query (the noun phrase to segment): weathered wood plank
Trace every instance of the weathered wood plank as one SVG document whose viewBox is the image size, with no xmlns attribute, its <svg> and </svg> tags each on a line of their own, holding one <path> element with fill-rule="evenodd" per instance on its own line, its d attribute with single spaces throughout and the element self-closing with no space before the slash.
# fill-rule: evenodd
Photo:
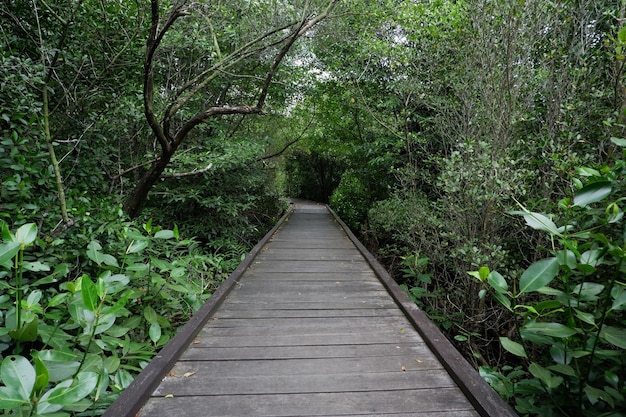
<svg viewBox="0 0 626 417">
<path fill-rule="evenodd" d="M 274 261 L 267 260 L 263 261 L 255 261 L 254 266 L 257 272 L 267 273 L 284 272 L 313 272 L 321 274 L 326 273 L 336 273 L 357 271 L 362 272 L 369 272 L 370 270 L 367 264 L 362 262 L 340 261 L 328 262 L 330 261 Z"/>
<path fill-rule="evenodd" d="M 185 396 L 171 398 L 155 397 L 146 406 L 141 415 L 160 417 L 180 416 L 183 409 L 186 417 L 231 416 L 260 416 L 325 416 L 386 414 L 395 413 L 408 413 L 419 417 L 421 413 L 448 412 L 440 415 L 448 417 L 458 416 L 460 412 L 471 411 L 472 407 L 464 396 L 456 388 L 437 388 L 439 389 L 409 390 L 379 391 L 374 394 L 369 392 L 333 393 L 266 395 L 209 396 L 211 397 Z M 415 396 L 420 397 L 416 402 Z"/>
<path fill-rule="evenodd" d="M 416 355 L 402 355 L 390 357 L 336 358 L 317 358 L 266 360 L 179 361 L 176 366 L 178 375 L 201 370 L 208 375 L 235 377 L 252 377 L 256 375 L 275 376 L 281 376 L 287 379 L 296 379 L 303 375 L 325 375 L 329 378 L 337 374 L 355 374 L 396 372 L 401 373 L 409 371 L 428 370 L 435 372 L 440 371 L 445 372 L 441 364 L 433 357 L 429 358 L 425 357 L 421 358 Z"/>
<path fill-rule="evenodd" d="M 199 347 L 217 347 L 248 346 L 261 347 L 284 346 L 311 346 L 320 345 L 337 346 L 358 344 L 362 345 L 388 343 L 391 339 L 400 343 L 404 342 L 423 343 L 422 337 L 412 332 L 399 333 L 387 330 L 381 330 L 377 332 L 361 333 L 348 332 L 344 333 L 322 332 L 318 334 L 299 334 L 295 328 L 293 332 L 284 330 L 283 334 L 275 330 L 269 337 L 263 329 L 248 328 L 245 332 L 240 332 L 236 329 L 226 328 L 208 330 L 203 330 L 193 343 Z"/>
<path fill-rule="evenodd" d="M 193 345 L 180 357 L 180 361 L 221 360 L 265 360 L 322 358 L 385 357 L 409 355 L 413 355 L 421 360 L 427 359 L 431 361 L 436 359 L 425 344 L 404 343 L 388 344 L 354 345 L 312 345 L 290 346 L 249 347 L 245 346 L 227 347 L 200 347 Z"/>
<path fill-rule="evenodd" d="M 369 392 L 393 390 L 448 388 L 455 387 L 455 383 L 446 372 L 421 371 L 393 372 L 370 374 L 335 374 L 330 378 L 326 375 L 302 375 L 295 379 L 289 379 L 273 376 L 236 377 L 226 376 L 219 376 L 208 374 L 201 367 L 196 370 L 176 366 L 155 392 L 154 396 L 163 396 L 168 395 L 183 396 L 222 395 L 263 395 L 280 393 L 285 394 L 360 392 Z"/>
<path fill-rule="evenodd" d="M 231 319 L 236 318 L 240 319 L 255 318 L 321 318 L 340 317 L 344 318 L 357 317 L 403 317 L 402 312 L 397 309 L 392 308 L 346 309 L 317 309 L 313 310 L 292 308 L 288 309 L 268 309 L 250 308 L 246 305 L 247 308 L 232 308 L 234 307 L 223 308 L 214 316 L 220 319 Z"/>
<path fill-rule="evenodd" d="M 283 328 L 291 328 L 296 327 L 313 331 L 312 329 L 323 328 L 333 329 L 336 331 L 343 329 L 361 329 L 366 332 L 377 327 L 387 327 L 397 329 L 408 329 L 412 326 L 404 316 L 384 316 L 382 317 L 333 317 L 321 318 L 299 317 L 268 318 L 249 318 L 245 319 L 229 318 L 215 318 L 205 325 L 208 328 L 219 328 L 226 327 L 244 329 L 248 327 L 272 329 Z"/>
<path fill-rule="evenodd" d="M 246 281 L 270 281 L 274 282 L 285 281 L 309 281 L 322 282 L 326 281 L 337 282 L 346 282 L 350 281 L 363 282 L 374 282 L 380 284 L 380 282 L 371 270 L 367 271 L 330 272 L 321 273 L 317 272 L 298 272 L 288 271 L 284 272 L 264 273 L 253 269 L 246 272 Z"/>
</svg>

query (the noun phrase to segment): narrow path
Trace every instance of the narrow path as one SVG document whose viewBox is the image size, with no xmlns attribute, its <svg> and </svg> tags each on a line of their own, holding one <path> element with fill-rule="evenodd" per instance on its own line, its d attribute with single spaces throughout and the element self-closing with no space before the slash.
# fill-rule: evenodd
<svg viewBox="0 0 626 417">
<path fill-rule="evenodd" d="M 222 294 L 214 295 L 215 300 L 204 307 L 177 336 L 156 358 L 107 412 L 105 416 L 133 415 L 143 404 L 139 417 L 272 416 L 391 416 L 445 417 L 514 416 L 512 410 L 481 380 L 424 315 L 403 297 L 380 266 L 353 236 L 324 206 L 301 202 L 268 241 L 257 246 L 256 257 L 246 259 L 229 280 Z M 429 346 L 437 348 L 436 355 Z"/>
</svg>

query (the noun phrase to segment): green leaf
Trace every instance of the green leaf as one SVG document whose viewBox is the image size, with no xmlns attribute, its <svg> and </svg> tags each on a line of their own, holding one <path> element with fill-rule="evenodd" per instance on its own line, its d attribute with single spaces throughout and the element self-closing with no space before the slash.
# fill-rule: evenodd
<svg viewBox="0 0 626 417">
<path fill-rule="evenodd" d="M 145 319 L 151 324 L 156 322 L 157 320 L 157 315 L 154 309 L 150 306 L 146 306 L 144 309 L 143 314 Z"/>
<path fill-rule="evenodd" d="M 0 265 L 12 259 L 19 251 L 21 246 L 19 242 L 8 242 L 0 245 Z"/>
<path fill-rule="evenodd" d="M 600 201 L 607 197 L 612 191 L 612 184 L 608 181 L 598 181 L 586 185 L 580 190 L 579 190 L 574 197 L 574 206 L 582 207 L 586 207 L 590 204 Z"/>
<path fill-rule="evenodd" d="M 626 328 L 619 328 L 611 326 L 603 326 L 599 336 L 607 342 L 622 349 L 626 349 Z"/>
<path fill-rule="evenodd" d="M 157 343 L 161 337 L 162 332 L 161 327 L 158 323 L 154 322 L 156 323 L 152 323 L 149 329 L 149 336 L 153 343 Z"/>
<path fill-rule="evenodd" d="M 50 271 L 51 267 L 38 261 L 34 262 L 23 262 L 22 267 L 26 270 L 34 272 L 38 272 L 45 271 L 45 272 Z"/>
<path fill-rule="evenodd" d="M 21 395 L 17 388 L 12 386 L 0 386 L 0 410 L 8 410 L 12 411 L 19 410 L 20 407 L 24 405 L 30 404 L 30 399 L 24 399 Z"/>
<path fill-rule="evenodd" d="M 41 393 L 47 386 L 49 382 L 49 373 L 47 368 L 44 362 L 40 359 L 38 355 L 35 355 L 34 360 L 35 364 L 36 378 L 34 388 L 35 393 Z"/>
<path fill-rule="evenodd" d="M 93 312 L 97 310 L 99 303 L 99 299 L 96 286 L 86 274 L 81 277 L 81 291 L 82 299 L 86 309 Z"/>
<path fill-rule="evenodd" d="M 620 147 L 626 147 L 626 139 L 612 137 L 611 140 L 614 144 Z"/>
<path fill-rule="evenodd" d="M 528 226 L 536 230 L 544 231 L 554 235 L 560 236 L 561 234 L 558 229 L 554 222 L 548 217 L 544 214 L 526 211 L 515 211 L 510 214 L 518 214 L 523 216 Z"/>
<path fill-rule="evenodd" d="M 559 377 L 555 377 L 549 370 L 536 363 L 532 363 L 529 367 L 529 372 L 538 379 L 542 381 L 548 389 L 552 389 L 556 388 L 563 382 L 563 378 Z"/>
<path fill-rule="evenodd" d="M 592 168 L 586 167 L 580 167 L 576 168 L 576 171 L 579 175 L 587 177 L 599 177 L 601 176 L 600 172 Z"/>
<path fill-rule="evenodd" d="M 175 235 L 173 231 L 171 230 L 161 230 L 156 233 L 155 233 L 154 237 L 158 239 L 170 239 L 175 237 Z"/>
<path fill-rule="evenodd" d="M 500 337 L 500 341 L 504 349 L 513 354 L 519 357 L 527 358 L 527 355 L 523 346 L 523 345 L 517 342 L 513 341 L 506 337 Z"/>
<path fill-rule="evenodd" d="M 16 241 L 20 243 L 23 248 L 33 243 L 37 236 L 37 228 L 36 224 L 32 223 L 28 223 L 23 225 L 17 230 L 15 235 Z"/>
<path fill-rule="evenodd" d="M 7 356 L 2 362 L 0 366 L 0 376 L 3 382 L 6 386 L 14 388 L 19 397 L 19 399 L 28 401 L 35 385 L 36 375 L 36 371 L 27 359 L 21 356 Z"/>
<path fill-rule="evenodd" d="M 38 330 L 38 319 L 35 315 L 32 320 L 26 323 L 18 329 L 10 330 L 9 335 L 15 340 L 29 342 L 33 342 L 37 340 Z"/>
<path fill-rule="evenodd" d="M 95 262 L 100 265 L 102 262 L 102 256 L 103 254 L 99 251 L 103 248 L 102 247 L 99 242 L 95 241 L 91 241 L 87 246 L 87 256 L 94 262 Z"/>
<path fill-rule="evenodd" d="M 526 331 L 530 332 L 558 338 L 563 338 L 570 337 L 577 333 L 576 330 L 564 325 L 559 323 L 543 322 L 531 322 L 527 323 L 523 326 Z"/>
<path fill-rule="evenodd" d="M 41 359 L 48 369 L 50 381 L 55 382 L 64 380 L 74 375 L 79 368 L 81 364 L 77 359 L 77 355 L 56 350 L 43 350 L 38 353 L 38 357 Z"/>
<path fill-rule="evenodd" d="M 626 26 L 625 26 L 621 28 L 618 33 L 618 40 L 623 43 L 626 43 Z"/>
<path fill-rule="evenodd" d="M 505 279 L 501 274 L 496 271 L 491 271 L 493 272 L 489 273 L 487 278 L 488 282 L 493 289 L 500 293 L 506 293 L 508 290 L 508 285 Z"/>
<path fill-rule="evenodd" d="M 529 268 L 525 270 L 520 279 L 520 294 L 535 291 L 546 286 L 557 276 L 559 269 L 559 262 L 556 257 L 543 259 L 532 264 Z"/>
<path fill-rule="evenodd" d="M 52 404 L 71 404 L 79 401 L 86 397 L 94 390 L 98 383 L 98 374 L 91 372 L 80 372 L 69 387 L 57 386 L 52 390 L 47 398 L 47 401 Z"/>
<path fill-rule="evenodd" d="M 127 254 L 136 253 L 143 251 L 147 246 L 148 248 L 149 242 L 146 240 L 139 240 L 137 241 L 133 241 L 128 247 L 126 251 Z"/>
<path fill-rule="evenodd" d="M 593 314 L 591 313 L 581 311 L 577 309 L 574 309 L 576 317 L 577 317 L 582 321 L 593 326 L 595 326 L 595 318 Z"/>
<path fill-rule="evenodd" d="M 556 253 L 556 256 L 561 266 L 567 266 L 570 270 L 574 270 L 577 266 L 577 262 L 576 255 L 572 251 L 565 249 L 566 250 L 561 250 Z"/>
</svg>

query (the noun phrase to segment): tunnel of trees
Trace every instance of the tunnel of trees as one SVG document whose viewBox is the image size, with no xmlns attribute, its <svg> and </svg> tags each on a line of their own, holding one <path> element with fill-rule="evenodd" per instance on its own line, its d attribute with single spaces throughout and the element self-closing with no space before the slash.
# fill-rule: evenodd
<svg viewBox="0 0 626 417">
<path fill-rule="evenodd" d="M 624 222 L 626 122 L 626 1 L 622 0 L 150 0 L 4 0 L 0 6 L 0 410 L 16 416 L 88 416 L 104 410 L 234 268 L 287 207 L 289 196 L 329 203 L 489 383 L 524 416 L 626 416 L 626 231 Z"/>
</svg>

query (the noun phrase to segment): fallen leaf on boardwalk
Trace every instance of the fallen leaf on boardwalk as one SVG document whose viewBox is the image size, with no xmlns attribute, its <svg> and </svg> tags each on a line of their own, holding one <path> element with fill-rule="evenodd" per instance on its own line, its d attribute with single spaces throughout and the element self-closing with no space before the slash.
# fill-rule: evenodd
<svg viewBox="0 0 626 417">
<path fill-rule="evenodd" d="M 193 371 L 191 372 L 186 372 L 183 376 L 187 378 L 192 376 L 197 373 L 197 371 Z"/>
<path fill-rule="evenodd" d="M 169 394 L 165 395 L 165 398 L 174 398 L 174 395 L 172 394 Z"/>
<path fill-rule="evenodd" d="M 340 281 L 336 281 L 338 282 L 336 282 L 334 283 L 338 285 L 342 283 Z"/>
<path fill-rule="evenodd" d="M 193 344 L 199 344 L 202 343 L 198 340 L 194 340 Z"/>
<path fill-rule="evenodd" d="M 402 334 L 406 331 L 404 330 L 406 329 L 402 328 L 398 331 Z"/>
<path fill-rule="evenodd" d="M 403 372 L 406 372 L 407 370 L 407 368 L 403 366 L 401 367 L 403 368 L 401 368 Z"/>
<path fill-rule="evenodd" d="M 400 349 L 401 347 L 400 346 L 396 346 L 396 349 Z"/>
<path fill-rule="evenodd" d="M 169 376 L 171 377 L 175 377 L 176 376 L 174 372 L 172 371 L 170 371 Z"/>
<path fill-rule="evenodd" d="M 422 363 L 422 361 L 418 359 L 416 359 L 417 364 L 418 363 Z"/>
</svg>

